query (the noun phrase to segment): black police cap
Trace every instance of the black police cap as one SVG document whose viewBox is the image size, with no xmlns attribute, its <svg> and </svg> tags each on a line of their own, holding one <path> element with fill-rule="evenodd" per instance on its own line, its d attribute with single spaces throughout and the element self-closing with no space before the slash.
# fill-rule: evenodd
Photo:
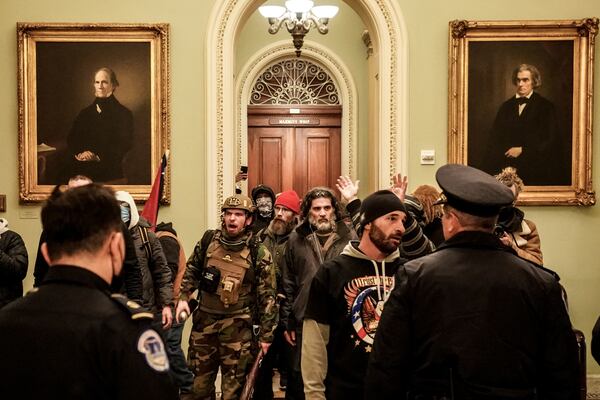
<svg viewBox="0 0 600 400">
<path fill-rule="evenodd" d="M 510 205 L 514 200 L 514 196 L 511 190 L 490 175 L 478 169 L 468 166 L 456 164 L 449 164 L 439 168 L 436 174 L 436 179 L 443 192 L 442 197 L 436 204 L 447 204 L 457 210 L 473 215 L 485 217 L 497 215 L 502 207 Z"/>
</svg>

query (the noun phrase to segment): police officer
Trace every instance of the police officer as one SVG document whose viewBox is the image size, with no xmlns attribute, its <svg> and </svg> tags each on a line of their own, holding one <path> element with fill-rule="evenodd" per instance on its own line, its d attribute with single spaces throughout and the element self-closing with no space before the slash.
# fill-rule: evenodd
<svg viewBox="0 0 600 400">
<path fill-rule="evenodd" d="M 443 231 L 445 239 L 436 252 L 405 264 L 397 273 L 395 288 L 385 306 L 376 334 L 365 387 L 367 399 L 405 398 L 410 399 L 578 399 L 578 356 L 576 340 L 561 295 L 561 290 L 554 276 L 535 264 L 518 257 L 513 249 L 506 247 L 492 233 L 500 208 L 511 204 L 514 197 L 509 189 L 484 172 L 464 165 L 445 165 L 438 170 L 436 178 L 443 191 Z"/>
<path fill-rule="evenodd" d="M 189 347 L 188 363 L 195 376 L 192 392 L 186 395 L 185 399 L 210 399 L 215 397 L 215 380 L 220 366 L 222 377 L 222 399 L 226 400 L 239 398 L 247 373 L 252 365 L 253 323 L 258 325 L 258 341 L 261 348 L 266 353 L 273 338 L 273 332 L 278 322 L 278 307 L 275 301 L 276 291 L 275 270 L 269 250 L 253 237 L 249 228 L 254 210 L 252 200 L 245 195 L 237 194 L 226 199 L 222 207 L 222 229 L 206 231 L 187 263 L 176 313 L 178 317 L 184 312 L 189 314 L 190 310 L 187 301 L 195 290 L 199 289 L 199 306 L 193 317 L 193 324 Z"/>
<path fill-rule="evenodd" d="M 41 248 L 42 254 L 51 267 L 40 287 L 0 311 L 0 360 L 0 386 L 3 398 L 120 399 L 176 399 L 177 393 L 168 376 L 169 365 L 164 345 L 158 333 L 150 328 L 152 314 L 142 311 L 140 306 L 121 295 L 110 295 L 110 285 L 120 278 L 124 253 L 119 206 L 111 190 L 96 184 L 90 184 L 61 193 L 57 186 L 42 210 L 41 218 L 46 239 Z"/>
</svg>

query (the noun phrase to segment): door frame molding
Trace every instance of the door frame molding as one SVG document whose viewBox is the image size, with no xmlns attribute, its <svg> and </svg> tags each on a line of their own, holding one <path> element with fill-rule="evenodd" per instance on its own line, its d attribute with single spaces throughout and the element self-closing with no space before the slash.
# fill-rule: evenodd
<svg viewBox="0 0 600 400">
<path fill-rule="evenodd" d="M 249 17 L 265 0 L 223 0 L 215 2 L 210 16 L 206 39 L 206 152 L 205 156 L 206 210 L 206 223 L 210 226 L 217 226 L 220 214 L 220 206 L 223 202 L 225 181 L 231 183 L 227 185 L 233 191 L 236 164 L 235 149 L 235 100 L 235 48 L 237 37 Z M 362 18 L 371 35 L 376 63 L 376 78 L 378 84 L 373 93 L 379 105 L 368 118 L 378 123 L 368 139 L 378 144 L 369 158 L 369 165 L 375 168 L 376 184 L 380 188 L 389 185 L 390 177 L 395 172 L 407 173 L 408 135 L 408 34 L 404 19 L 396 0 L 344 0 Z"/>
<path fill-rule="evenodd" d="M 340 150 L 342 174 L 357 177 L 357 142 L 358 112 L 357 89 L 351 74 L 345 63 L 330 49 L 325 46 L 306 40 L 302 52 L 303 59 L 307 59 L 323 68 L 330 75 L 336 86 L 342 107 L 341 130 L 341 146 Z M 248 121 L 248 102 L 255 80 L 269 65 L 283 59 L 289 58 L 295 49 L 289 40 L 282 40 L 264 47 L 252 55 L 242 69 L 236 82 L 236 119 L 238 123 L 236 127 L 236 157 L 238 165 L 247 165 Z M 302 104 L 297 106 L 302 109 Z"/>
</svg>

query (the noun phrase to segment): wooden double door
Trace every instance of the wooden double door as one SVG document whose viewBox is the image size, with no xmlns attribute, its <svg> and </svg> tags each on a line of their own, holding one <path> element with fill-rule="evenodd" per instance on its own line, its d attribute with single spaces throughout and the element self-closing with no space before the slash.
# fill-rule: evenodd
<svg viewBox="0 0 600 400">
<path fill-rule="evenodd" d="M 248 106 L 248 186 L 249 190 L 259 184 L 268 185 L 276 193 L 293 188 L 301 198 L 311 188 L 317 186 L 325 186 L 333 188 L 341 172 L 341 106 Z"/>
</svg>

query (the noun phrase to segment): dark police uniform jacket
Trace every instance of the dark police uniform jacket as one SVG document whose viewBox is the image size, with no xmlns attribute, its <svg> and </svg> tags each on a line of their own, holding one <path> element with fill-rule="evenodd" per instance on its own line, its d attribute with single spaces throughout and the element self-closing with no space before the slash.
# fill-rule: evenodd
<svg viewBox="0 0 600 400">
<path fill-rule="evenodd" d="M 396 275 L 396 286 L 385 306 L 376 335 L 365 386 L 367 399 L 376 399 L 409 398 L 428 398 L 453 391 L 455 399 L 578 399 L 578 374 L 577 345 L 561 294 L 559 284 L 553 276 L 535 265 L 518 257 L 491 234 L 471 231 L 459 233 L 441 245 L 435 253 L 407 263 Z"/>
<path fill-rule="evenodd" d="M 125 297 L 111 298 L 108 284 L 95 274 L 82 268 L 70 266 L 52 266 L 39 289 L 12 303 L 0 311 L 0 389 L 2 398 L 13 399 L 177 399 L 177 393 L 168 376 L 168 363 L 161 339 L 156 332 L 148 328 L 152 320 L 152 315 L 129 305 Z"/>
</svg>

